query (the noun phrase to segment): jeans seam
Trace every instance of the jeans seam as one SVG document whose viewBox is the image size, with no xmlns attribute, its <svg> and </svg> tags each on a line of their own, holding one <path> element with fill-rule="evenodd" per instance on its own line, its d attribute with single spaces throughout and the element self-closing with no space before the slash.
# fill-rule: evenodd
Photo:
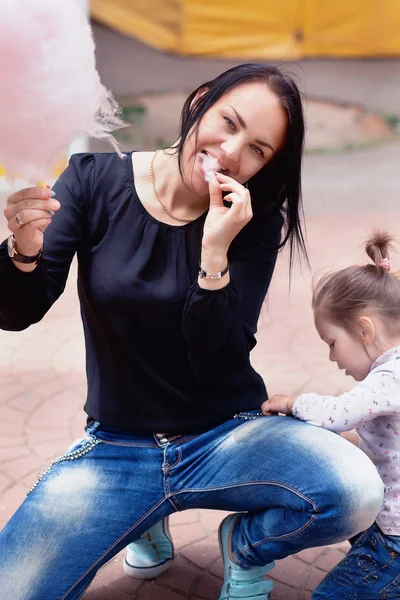
<svg viewBox="0 0 400 600">
<path fill-rule="evenodd" d="M 174 498 L 172 498 L 173 494 L 171 493 L 170 486 L 170 478 L 169 471 L 167 470 L 163 470 L 163 488 L 165 499 L 172 505 L 175 510 L 181 510 L 183 509 L 178 501 Z"/>
<path fill-rule="evenodd" d="M 169 500 L 174 507 L 175 508 L 181 511 L 186 510 L 186 509 L 172 493 L 167 499 Z"/>
<path fill-rule="evenodd" d="M 101 560 L 109 554 L 112 549 L 142 522 L 153 512 L 163 504 L 166 500 L 166 498 L 163 498 L 146 513 L 133 525 L 127 530 L 93 563 L 74 583 L 65 593 L 60 600 L 67 600 L 68 596 L 74 589 L 90 572 Z"/>
<path fill-rule="evenodd" d="M 171 470 L 175 467 L 181 462 L 182 458 L 182 449 L 180 446 L 178 449 L 178 456 L 176 462 L 172 465 L 167 465 L 169 466 L 162 469 L 166 472 Z"/>
<path fill-rule="evenodd" d="M 270 536 L 258 541 L 250 546 L 248 546 L 232 554 L 234 559 L 240 559 L 240 555 L 242 555 L 253 547 L 254 548 L 268 541 L 283 540 L 281 539 L 289 538 L 300 533 L 301 533 L 313 523 L 317 515 L 314 514 L 307 523 L 306 522 L 303 526 L 296 530 L 287 534 L 280 536 Z"/>
<path fill-rule="evenodd" d="M 251 481 L 243 483 L 231 484 L 223 486 L 219 486 L 204 488 L 188 488 L 174 492 L 174 495 L 183 494 L 181 493 L 205 492 L 223 490 L 233 488 L 249 486 L 256 485 L 270 485 L 283 488 L 293 493 L 304 500 L 310 503 L 316 513 L 319 513 L 320 511 L 314 501 L 309 498 L 297 490 L 291 487 L 286 485 L 279 482 L 275 482 L 270 480 L 261 480 L 259 481 Z"/>
</svg>

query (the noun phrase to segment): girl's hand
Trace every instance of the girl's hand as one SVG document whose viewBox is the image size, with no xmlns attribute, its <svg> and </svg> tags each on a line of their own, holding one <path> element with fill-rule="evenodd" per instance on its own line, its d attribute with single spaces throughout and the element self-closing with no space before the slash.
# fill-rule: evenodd
<svg viewBox="0 0 400 600">
<path fill-rule="evenodd" d="M 204 253 L 215 256 L 226 256 L 230 245 L 233 240 L 240 231 L 251 219 L 253 215 L 252 211 L 250 194 L 248 190 L 234 179 L 221 173 L 216 173 L 215 180 L 209 182 L 210 200 L 209 211 L 204 226 L 202 245 Z M 224 206 L 222 194 L 223 191 L 228 193 L 223 199 L 232 203 L 230 208 Z"/>
<path fill-rule="evenodd" d="M 52 193 L 51 189 L 46 187 L 34 187 L 32 188 L 26 188 L 15 193 L 8 197 L 4 214 L 7 220 L 8 229 L 14 234 L 16 242 L 16 246 L 19 253 L 28 256 L 34 256 L 43 247 L 43 233 L 51 222 L 51 218 L 60 207 L 60 203 L 51 197 Z"/>
<path fill-rule="evenodd" d="M 291 396 L 280 394 L 276 394 L 262 404 L 261 409 L 264 415 L 270 415 L 278 413 L 285 414 L 291 414 L 292 412 L 293 405 L 297 398 L 297 396 Z"/>
</svg>

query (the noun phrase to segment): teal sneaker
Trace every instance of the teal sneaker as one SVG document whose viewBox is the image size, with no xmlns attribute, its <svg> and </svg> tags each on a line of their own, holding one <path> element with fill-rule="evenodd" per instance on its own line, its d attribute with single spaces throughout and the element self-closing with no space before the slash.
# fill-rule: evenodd
<svg viewBox="0 0 400 600">
<path fill-rule="evenodd" d="M 264 579 L 264 575 L 270 571 L 274 566 L 274 562 L 262 567 L 255 567 L 245 571 L 233 563 L 229 556 L 228 548 L 230 547 L 231 529 L 237 515 L 230 515 L 224 519 L 219 528 L 219 542 L 224 564 L 224 581 L 220 595 L 218 600 L 228 600 L 232 599 L 251 600 L 267 600 L 274 585 L 272 581 Z"/>
<path fill-rule="evenodd" d="M 139 539 L 128 545 L 125 556 L 123 567 L 125 574 L 133 578 L 140 579 L 151 579 L 156 577 L 168 569 L 170 566 L 174 557 L 174 551 L 169 529 L 169 516 L 163 520 L 157 523 L 142 535 Z"/>
</svg>

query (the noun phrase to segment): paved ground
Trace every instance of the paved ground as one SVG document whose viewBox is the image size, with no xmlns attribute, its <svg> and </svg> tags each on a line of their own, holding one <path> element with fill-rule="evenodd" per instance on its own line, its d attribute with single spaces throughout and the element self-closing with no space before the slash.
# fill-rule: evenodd
<svg viewBox="0 0 400 600">
<path fill-rule="evenodd" d="M 13 513 L 42 470 L 76 438 L 81 435 L 84 419 L 82 408 L 85 392 L 83 339 L 76 296 L 76 267 L 74 263 L 65 293 L 42 322 L 21 333 L 0 332 L 0 529 Z M 375 224 L 385 226 L 396 234 L 400 225 L 398 194 L 400 187 L 399 142 L 376 149 L 340 155 L 308 156 L 305 162 L 305 204 L 308 228 L 308 241 L 313 271 L 362 262 L 362 242 Z M 319 340 L 313 328 L 310 306 L 311 275 L 305 266 L 295 265 L 289 295 L 287 255 L 281 254 L 269 296 L 259 322 L 258 346 L 253 353 L 253 363 L 266 379 L 271 393 L 311 391 L 333 393 L 350 388 L 351 382 L 327 360 L 327 349 Z M 136 582 L 123 575 L 120 555 L 103 568 L 86 594 L 84 600 L 183 600 L 212 600 L 218 597 L 222 571 L 215 531 L 224 514 L 214 511 L 189 511 L 172 516 L 172 532 L 178 556 L 172 569 L 154 582 Z M 272 574 L 276 584 L 271 600 L 309 600 L 310 592 L 324 575 L 344 554 L 348 546 L 344 543 L 333 547 L 310 549 L 278 563 Z M 398 105 L 398 89 L 393 78 L 380 96 L 386 106 Z M 7 235 L 5 227 L 0 224 L 0 238 Z M 4 195 L 0 200 L 0 210 L 5 200 Z M 390 105 L 389 96 L 396 96 Z M 392 68 L 389 60 L 385 68 Z"/>
</svg>

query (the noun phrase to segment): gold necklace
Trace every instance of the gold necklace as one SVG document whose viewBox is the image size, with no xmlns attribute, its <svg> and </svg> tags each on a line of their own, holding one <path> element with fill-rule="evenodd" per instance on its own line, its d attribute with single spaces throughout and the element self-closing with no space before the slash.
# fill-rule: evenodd
<svg viewBox="0 0 400 600">
<path fill-rule="evenodd" d="M 168 214 L 168 216 L 177 221 L 182 222 L 191 222 L 195 221 L 195 218 L 190 218 L 178 217 L 172 214 L 163 202 L 160 197 L 158 193 L 155 185 L 154 168 L 154 164 L 155 158 L 160 151 L 161 150 L 157 150 L 153 155 L 150 166 L 150 177 L 152 185 L 153 190 L 156 197 L 164 211 Z"/>
</svg>

